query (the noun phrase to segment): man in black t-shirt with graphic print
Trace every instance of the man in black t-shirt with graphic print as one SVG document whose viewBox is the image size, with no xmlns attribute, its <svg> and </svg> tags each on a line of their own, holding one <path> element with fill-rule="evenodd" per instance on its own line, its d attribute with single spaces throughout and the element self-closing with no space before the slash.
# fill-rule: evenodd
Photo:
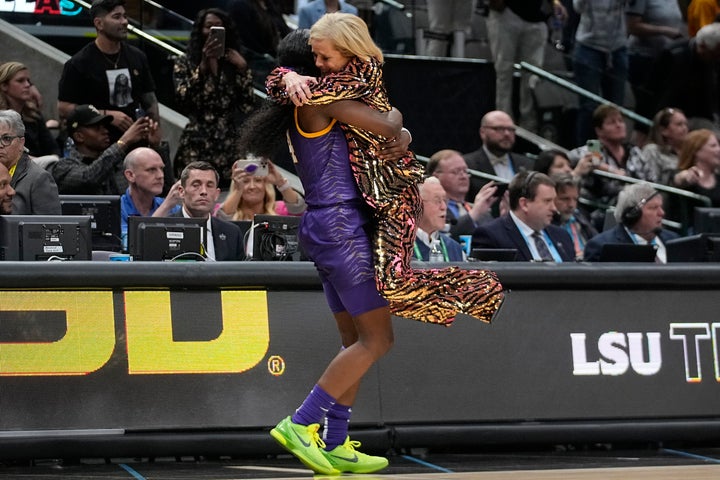
<svg viewBox="0 0 720 480">
<path fill-rule="evenodd" d="M 102 113 L 113 117 L 110 135 L 112 141 L 116 141 L 135 121 L 136 116 L 147 114 L 155 121 L 159 120 L 158 105 L 155 93 L 155 85 L 151 75 L 147 58 L 142 51 L 126 42 L 128 30 L 128 21 L 125 10 L 125 0 L 94 0 L 90 12 L 97 35 L 96 40 L 84 47 L 66 62 L 59 84 L 58 93 L 58 109 L 61 117 L 67 118 L 78 104 L 91 104 L 96 106 Z"/>
</svg>

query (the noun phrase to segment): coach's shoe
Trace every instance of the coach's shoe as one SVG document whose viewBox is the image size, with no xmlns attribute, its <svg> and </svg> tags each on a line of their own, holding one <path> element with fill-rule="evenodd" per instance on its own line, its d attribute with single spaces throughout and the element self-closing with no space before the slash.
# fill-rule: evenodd
<svg viewBox="0 0 720 480">
<path fill-rule="evenodd" d="M 293 423 L 289 416 L 284 419 L 274 428 L 270 432 L 271 436 L 284 448 L 295 456 L 310 469 L 317 473 L 328 475 L 338 475 L 340 472 L 332 466 L 326 458 L 323 449 L 325 445 L 318 433 L 319 424 L 312 424 L 307 426 Z"/>
<path fill-rule="evenodd" d="M 356 473 L 360 474 L 376 472 L 383 469 L 388 466 L 388 461 L 385 457 L 367 455 L 356 450 L 360 445 L 359 441 L 351 441 L 348 436 L 344 443 L 330 451 L 322 450 L 325 457 L 334 468 L 340 472 Z"/>
</svg>

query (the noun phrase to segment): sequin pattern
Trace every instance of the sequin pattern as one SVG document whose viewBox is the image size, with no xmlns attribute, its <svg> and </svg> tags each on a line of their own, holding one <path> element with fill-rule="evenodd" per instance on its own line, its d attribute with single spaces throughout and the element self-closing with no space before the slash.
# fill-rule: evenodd
<svg viewBox="0 0 720 480">
<path fill-rule="evenodd" d="M 349 125 L 341 125 L 349 146 L 349 158 L 355 180 L 365 200 L 373 209 L 375 273 L 378 290 L 389 300 L 394 315 L 420 321 L 450 326 L 457 313 L 467 314 L 489 323 L 504 298 L 501 285 L 493 272 L 481 270 L 466 270 L 455 267 L 436 269 L 413 269 L 410 264 L 418 217 L 421 213 L 422 206 L 417 185 L 421 181 L 424 169 L 411 152 L 396 162 L 383 162 L 375 155 L 385 138 Z M 344 99 L 359 100 L 380 111 L 389 111 L 391 107 L 382 79 L 381 65 L 373 59 L 364 62 L 355 57 L 343 71 L 325 76 L 314 87 L 310 104 L 325 104 Z M 266 83 L 268 94 L 277 101 L 287 103 L 289 99 L 285 90 L 279 84 L 286 69 L 276 68 L 269 76 Z"/>
</svg>

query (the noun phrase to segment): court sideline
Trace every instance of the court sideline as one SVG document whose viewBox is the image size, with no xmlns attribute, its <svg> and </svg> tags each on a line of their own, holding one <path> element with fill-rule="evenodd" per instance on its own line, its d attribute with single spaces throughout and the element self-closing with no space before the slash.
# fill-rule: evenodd
<svg viewBox="0 0 720 480">
<path fill-rule="evenodd" d="M 607 444 L 581 448 L 559 446 L 516 452 L 506 449 L 481 453 L 432 453 L 420 450 L 390 456 L 390 466 L 380 473 L 365 475 L 343 475 L 341 479 L 384 480 L 500 480 L 511 479 L 534 480 L 703 480 L 720 478 L 720 447 L 670 448 L 614 448 Z M 190 457 L 149 459 L 145 458 L 78 459 L 73 461 L 47 460 L 28 462 L 21 461 L 0 463 L 0 476 L 5 480 L 13 480 L 69 478 L 76 480 L 186 480 L 203 479 L 216 480 L 281 479 L 285 480 L 339 477 L 315 476 L 288 454 L 263 458 L 218 458 L 214 459 Z"/>
</svg>

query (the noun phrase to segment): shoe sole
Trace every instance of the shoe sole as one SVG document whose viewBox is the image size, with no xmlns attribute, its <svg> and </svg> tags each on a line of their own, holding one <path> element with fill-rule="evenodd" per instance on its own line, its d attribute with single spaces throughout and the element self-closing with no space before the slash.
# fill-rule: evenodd
<svg viewBox="0 0 720 480">
<path fill-rule="evenodd" d="M 270 430 L 270 435 L 285 449 L 292 454 L 313 472 L 326 475 L 339 475 L 341 472 L 331 467 L 330 471 L 324 467 L 319 466 L 313 462 L 307 459 L 301 454 L 304 451 L 301 449 L 293 448 L 285 436 L 281 432 L 274 428 Z"/>
</svg>

